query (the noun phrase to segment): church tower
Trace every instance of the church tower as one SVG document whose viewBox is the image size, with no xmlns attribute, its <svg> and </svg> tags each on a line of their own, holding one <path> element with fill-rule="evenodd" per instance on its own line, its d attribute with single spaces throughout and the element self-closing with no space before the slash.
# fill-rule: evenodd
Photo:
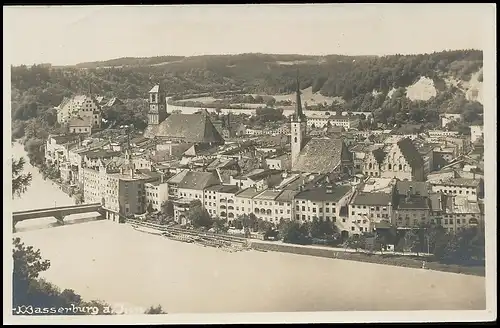
<svg viewBox="0 0 500 328">
<path fill-rule="evenodd" d="M 295 113 L 292 115 L 291 122 L 291 159 L 292 169 L 305 143 L 307 125 L 306 122 L 306 117 L 303 112 L 302 107 L 300 94 L 300 85 L 298 75 L 297 75 L 296 105 Z"/>
<path fill-rule="evenodd" d="M 149 104 L 148 121 L 148 125 L 154 126 L 159 124 L 166 119 L 167 115 L 166 102 L 166 97 L 160 85 L 156 85 L 150 90 L 149 95 Z"/>
</svg>

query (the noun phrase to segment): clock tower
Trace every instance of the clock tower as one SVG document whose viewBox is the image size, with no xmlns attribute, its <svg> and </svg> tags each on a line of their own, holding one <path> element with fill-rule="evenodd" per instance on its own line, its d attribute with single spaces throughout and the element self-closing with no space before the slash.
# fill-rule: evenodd
<svg viewBox="0 0 500 328">
<path fill-rule="evenodd" d="M 160 85 L 156 85 L 149 91 L 149 104 L 148 121 L 148 125 L 152 125 L 152 126 L 160 124 L 164 120 L 166 119 L 167 115 L 166 101 L 166 97 L 164 92 Z"/>
</svg>

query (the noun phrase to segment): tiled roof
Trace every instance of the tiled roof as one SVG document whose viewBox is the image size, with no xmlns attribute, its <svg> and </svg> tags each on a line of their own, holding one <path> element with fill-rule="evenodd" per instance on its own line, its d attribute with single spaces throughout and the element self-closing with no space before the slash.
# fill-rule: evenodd
<svg viewBox="0 0 500 328">
<path fill-rule="evenodd" d="M 75 117 L 69 120 L 69 126 L 74 127 L 91 127 L 92 123 L 91 124 L 91 119 L 88 117 Z"/>
<path fill-rule="evenodd" d="M 235 193 L 239 190 L 237 186 L 231 185 L 214 185 L 206 188 L 205 190 L 216 191 L 224 193 Z"/>
<path fill-rule="evenodd" d="M 479 179 L 475 179 L 455 178 L 451 178 L 441 181 L 437 181 L 433 182 L 433 184 L 444 185 L 452 186 L 471 187 L 477 187 L 481 184 Z"/>
<path fill-rule="evenodd" d="M 111 151 L 99 149 L 97 150 L 93 150 L 86 154 L 85 156 L 88 158 L 105 158 L 120 157 L 121 153 L 117 151 Z"/>
<path fill-rule="evenodd" d="M 179 184 L 184 178 L 187 175 L 188 171 L 189 170 L 184 170 L 182 171 L 170 178 L 167 182 L 173 184 Z"/>
<path fill-rule="evenodd" d="M 283 190 L 276 198 L 275 200 L 281 202 L 289 202 L 293 200 L 298 192 L 299 191 L 291 190 Z"/>
<path fill-rule="evenodd" d="M 424 165 L 424 164 L 423 160 L 415 146 L 412 141 L 408 138 L 403 138 L 397 142 L 397 144 L 403 156 L 408 163 L 412 168 L 416 168 Z"/>
<path fill-rule="evenodd" d="M 293 171 L 317 173 L 328 173 L 334 171 L 339 164 L 340 166 L 342 158 L 347 159 L 351 156 L 350 155 L 347 148 L 342 139 L 316 139 L 314 138 L 309 141 L 302 150 L 293 166 Z"/>
<path fill-rule="evenodd" d="M 171 114 L 162 122 L 156 126 L 148 126 L 145 132 L 145 136 L 149 138 L 155 136 L 163 138 L 169 138 L 180 139 L 186 142 L 199 143 L 218 143 L 223 144 L 224 140 L 211 122 L 207 115 L 199 114 Z"/>
<path fill-rule="evenodd" d="M 217 176 L 213 174 L 208 172 L 204 172 L 188 171 L 185 176 L 182 180 L 178 185 L 179 188 L 191 189 L 198 190 L 202 190 L 211 185 L 216 184 L 220 182 Z"/>
<path fill-rule="evenodd" d="M 281 193 L 278 191 L 268 189 L 255 196 L 255 199 L 270 200 L 275 200 L 275 198 Z"/>
<path fill-rule="evenodd" d="M 445 202 L 446 206 L 446 213 L 463 214 L 480 214 L 481 212 L 480 208 L 477 202 L 472 202 L 467 199 L 467 197 L 453 196 L 445 196 L 446 200 Z"/>
<path fill-rule="evenodd" d="M 351 187 L 347 186 L 332 186 L 330 194 L 325 187 L 320 187 L 308 189 L 303 191 L 299 193 L 294 197 L 297 199 L 303 199 L 315 201 L 326 201 L 337 202 L 341 199 L 350 191 L 351 191 Z"/>
<path fill-rule="evenodd" d="M 237 193 L 236 196 L 244 198 L 252 198 L 259 193 L 255 188 L 251 187 L 246 189 L 245 189 Z"/>
<path fill-rule="evenodd" d="M 391 203 L 392 203 L 392 198 L 390 194 L 386 193 L 358 193 L 354 198 L 352 202 L 352 204 L 359 205 L 387 205 Z"/>
<path fill-rule="evenodd" d="M 396 184 L 396 191 L 398 195 L 406 195 L 410 188 L 411 186 L 411 194 L 415 195 L 418 191 L 418 194 L 424 197 L 428 197 L 428 186 L 426 182 L 422 182 L 410 181 L 402 180 L 404 181 L 397 181 Z"/>
<path fill-rule="evenodd" d="M 408 198 L 404 197 L 400 197 L 398 204 L 398 208 L 401 209 L 430 209 L 429 202 L 428 198 L 424 197 L 413 196 Z"/>
</svg>

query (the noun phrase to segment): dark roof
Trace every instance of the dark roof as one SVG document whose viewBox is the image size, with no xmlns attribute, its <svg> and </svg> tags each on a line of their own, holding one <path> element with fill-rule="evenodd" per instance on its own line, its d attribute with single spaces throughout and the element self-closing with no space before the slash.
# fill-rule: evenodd
<svg viewBox="0 0 500 328">
<path fill-rule="evenodd" d="M 202 190 L 208 187 L 208 186 L 216 184 L 220 182 L 217 176 L 211 173 L 205 172 L 188 171 L 182 180 L 178 185 L 178 188 L 184 188 L 189 189 Z"/>
<path fill-rule="evenodd" d="M 117 151 L 97 150 L 93 150 L 89 152 L 84 155 L 88 158 L 103 158 L 118 157 L 122 154 L 121 153 Z"/>
<path fill-rule="evenodd" d="M 332 139 L 320 139 L 312 138 L 305 146 L 300 153 L 293 167 L 293 171 L 316 173 L 329 173 L 334 171 L 339 164 L 340 166 L 342 158 L 346 160 L 350 158 L 348 149 L 343 140 L 338 138 Z"/>
<path fill-rule="evenodd" d="M 337 202 L 348 193 L 352 188 L 348 186 L 332 186 L 331 193 L 328 193 L 326 187 L 321 187 L 305 190 L 299 193 L 294 197 L 297 199 L 305 199 L 315 201 L 328 201 Z"/>
<path fill-rule="evenodd" d="M 236 186 L 234 185 L 214 185 L 206 188 L 205 190 L 216 191 L 224 193 L 235 193 L 240 189 Z"/>
<path fill-rule="evenodd" d="M 91 127 L 92 123 L 91 124 L 91 119 L 88 117 L 73 117 L 75 118 L 71 118 L 69 122 L 69 126 L 74 127 Z"/>
<path fill-rule="evenodd" d="M 381 165 L 384 160 L 386 155 L 386 152 L 384 152 L 383 147 L 372 150 L 372 153 L 377 162 Z"/>
<path fill-rule="evenodd" d="M 352 204 L 359 205 L 387 205 L 391 203 L 392 203 L 392 199 L 391 194 L 387 193 L 366 193 L 362 192 L 357 194 L 354 198 L 352 202 Z"/>
<path fill-rule="evenodd" d="M 424 197 L 428 197 L 428 186 L 426 182 L 422 182 L 412 181 L 402 180 L 404 181 L 397 181 L 396 184 L 396 193 L 399 195 L 406 195 L 410 188 L 411 186 L 411 194 L 415 195 L 415 194 L 419 193 L 418 194 Z"/>
<path fill-rule="evenodd" d="M 430 209 L 429 198 L 425 197 L 412 196 L 408 198 L 404 197 L 400 197 L 398 204 L 398 208 L 401 209 Z"/>
<path fill-rule="evenodd" d="M 149 125 L 146 129 L 145 134 L 146 137 L 151 138 L 155 136 L 163 138 L 167 138 L 180 139 L 186 142 L 199 143 L 218 143 L 223 144 L 224 140 L 212 123 L 207 115 L 199 113 L 200 114 L 171 114 L 162 122 L 156 126 Z"/>
<path fill-rule="evenodd" d="M 403 156 L 410 166 L 413 168 L 419 167 L 424 165 L 423 159 L 422 158 L 412 141 L 408 138 L 403 138 L 397 142 L 397 144 L 400 149 Z"/>
</svg>

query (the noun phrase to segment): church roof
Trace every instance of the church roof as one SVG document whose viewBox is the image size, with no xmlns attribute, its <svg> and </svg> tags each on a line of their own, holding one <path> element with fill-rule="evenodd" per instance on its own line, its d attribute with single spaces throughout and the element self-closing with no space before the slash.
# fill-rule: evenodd
<svg viewBox="0 0 500 328">
<path fill-rule="evenodd" d="M 180 139 L 186 142 L 195 143 L 218 143 L 223 144 L 224 140 L 211 122 L 207 115 L 199 114 L 171 114 L 162 122 L 158 126 L 151 125 L 147 127 L 145 134 L 146 137 L 151 137 L 156 136 L 162 138 Z"/>
<path fill-rule="evenodd" d="M 301 151 L 293 167 L 293 171 L 316 173 L 329 173 L 335 170 L 336 167 L 341 164 L 341 159 L 348 159 L 348 150 L 342 139 L 328 139 L 312 138 Z"/>
<path fill-rule="evenodd" d="M 397 144 L 403 156 L 410 166 L 413 168 L 422 166 L 424 163 L 422 158 L 417 149 L 413 143 L 409 138 L 403 138 L 397 142 Z"/>
</svg>

